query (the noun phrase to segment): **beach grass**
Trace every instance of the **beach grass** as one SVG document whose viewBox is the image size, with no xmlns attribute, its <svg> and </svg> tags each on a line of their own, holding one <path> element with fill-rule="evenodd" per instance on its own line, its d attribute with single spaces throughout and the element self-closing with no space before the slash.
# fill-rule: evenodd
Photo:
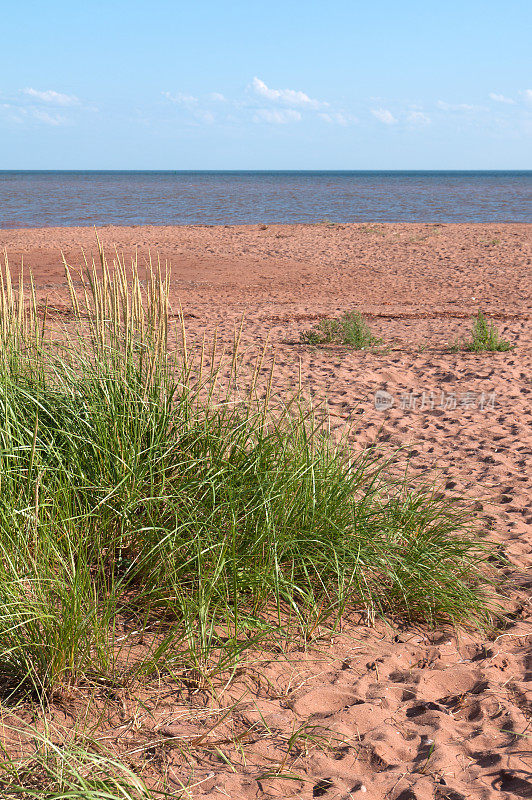
<svg viewBox="0 0 532 800">
<path fill-rule="evenodd" d="M 150 266 L 145 282 L 118 257 L 111 269 L 101 251 L 100 261 L 76 273 L 65 267 L 71 296 L 69 323 L 59 330 L 37 305 L 32 284 L 25 298 L 23 282 L 15 289 L 7 265 L 2 274 L 0 348 L 0 604 L 0 677 L 3 695 L 47 697 L 59 688 L 92 681 L 123 685 L 134 678 L 147 680 L 164 672 L 190 685 L 208 685 L 215 675 L 235 668 L 244 653 L 281 637 L 310 639 L 320 623 L 334 627 L 349 611 L 363 611 L 368 622 L 384 614 L 405 620 L 481 625 L 489 623 L 486 565 L 489 549 L 478 538 L 466 512 L 434 489 L 390 479 L 385 462 L 373 451 L 353 456 L 346 440 L 335 441 L 327 434 L 327 422 L 296 393 L 284 402 L 274 396 L 272 375 L 261 384 L 262 353 L 251 371 L 239 371 L 238 338 L 225 359 L 203 346 L 194 358 L 187 347 L 182 315 L 175 321 L 177 346 L 170 352 L 169 273 L 159 265 Z"/>
<path fill-rule="evenodd" d="M 480 309 L 473 321 L 470 338 L 456 343 L 453 349 L 458 350 L 463 349 L 472 352 L 504 352 L 512 349 L 513 345 L 508 341 L 502 338 L 498 330 L 493 321 L 488 318 Z"/>
<path fill-rule="evenodd" d="M 25 800 L 160 800 L 171 795 L 163 791 L 151 791 L 142 778 L 126 764 L 111 753 L 104 750 L 101 744 L 83 737 L 81 741 L 56 741 L 49 735 L 21 730 L 8 732 L 18 734 L 20 740 L 25 743 L 28 754 L 17 757 L 6 756 L 0 763 L 0 789 L 2 798 L 21 798 Z"/>
<path fill-rule="evenodd" d="M 348 311 L 338 318 L 322 319 L 309 330 L 301 333 L 300 339 L 302 343 L 314 345 L 322 345 L 333 344 L 344 345 L 356 349 L 365 349 L 382 343 L 382 340 L 373 335 L 364 317 L 358 312 Z"/>
</svg>

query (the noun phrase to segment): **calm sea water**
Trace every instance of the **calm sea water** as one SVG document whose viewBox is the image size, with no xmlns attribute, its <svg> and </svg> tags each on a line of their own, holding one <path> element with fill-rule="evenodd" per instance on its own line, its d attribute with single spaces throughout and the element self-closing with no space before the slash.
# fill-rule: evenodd
<svg viewBox="0 0 532 800">
<path fill-rule="evenodd" d="M 122 225 L 226 224 L 249 223 L 309 223 L 327 219 L 340 222 L 390 221 L 403 222 L 532 222 L 532 171 L 462 172 L 377 171 L 291 172 L 259 172 L 53 171 L 0 171 L 0 227 Z"/>
</svg>

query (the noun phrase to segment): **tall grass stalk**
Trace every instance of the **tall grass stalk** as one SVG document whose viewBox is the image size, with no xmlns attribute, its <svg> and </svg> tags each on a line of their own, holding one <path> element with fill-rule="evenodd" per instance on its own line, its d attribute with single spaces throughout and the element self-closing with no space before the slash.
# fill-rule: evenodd
<svg viewBox="0 0 532 800">
<path fill-rule="evenodd" d="M 1 282 L 0 415 L 0 668 L 4 685 L 48 692 L 64 684 L 104 678 L 124 681 L 131 672 L 151 674 L 164 669 L 183 679 L 201 681 L 233 666 L 248 647 L 257 646 L 268 636 L 294 630 L 309 636 L 319 622 L 335 623 L 349 608 L 365 609 L 369 619 L 386 612 L 417 620 L 480 623 L 488 618 L 481 585 L 486 554 L 463 513 L 432 491 L 391 483 L 376 455 L 350 457 L 346 442 L 333 443 L 315 414 L 296 396 L 284 404 L 275 400 L 273 370 L 264 387 L 261 383 L 262 354 L 249 378 L 239 367 L 239 332 L 227 361 L 203 346 L 199 358 L 188 351 L 182 316 L 170 332 L 169 271 L 158 263 L 149 265 L 144 284 L 135 261 L 129 268 L 118 255 L 111 266 L 100 249 L 100 260 L 76 272 L 65 264 L 70 296 L 70 322 L 59 329 L 50 316 L 43 322 L 31 280 L 28 299 L 22 281 L 15 289 L 6 263 Z M 128 661 L 128 619 L 136 631 L 144 631 L 144 654 Z M 180 343 L 170 352 L 170 334 Z"/>
</svg>

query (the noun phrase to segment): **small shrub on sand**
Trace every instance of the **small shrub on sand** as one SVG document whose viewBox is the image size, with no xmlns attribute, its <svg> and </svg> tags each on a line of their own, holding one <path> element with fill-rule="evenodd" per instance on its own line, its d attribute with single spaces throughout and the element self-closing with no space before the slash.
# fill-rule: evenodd
<svg viewBox="0 0 532 800">
<path fill-rule="evenodd" d="M 510 350 L 513 346 L 510 342 L 501 338 L 499 333 L 493 322 L 486 317 L 480 309 L 477 315 L 473 322 L 471 333 L 471 338 L 464 341 L 458 341 L 452 349 L 457 350 L 464 349 L 473 352 L 501 352 Z"/>
<path fill-rule="evenodd" d="M 482 587 L 487 550 L 476 537 L 462 511 L 433 491 L 391 481 L 376 453 L 351 457 L 346 442 L 334 443 L 316 417 L 297 397 L 284 404 L 272 402 L 271 381 L 262 395 L 257 388 L 258 366 L 247 385 L 238 373 L 236 347 L 224 375 L 203 349 L 194 362 L 186 346 L 184 328 L 176 330 L 183 345 L 169 353 L 168 275 L 155 268 L 149 272 L 145 289 L 133 264 L 131 284 L 122 261 L 109 268 L 102 254 L 100 267 L 80 276 L 81 290 L 77 292 L 68 269 L 75 334 L 45 332 L 31 288 L 29 303 L 13 288 L 8 271 L 2 277 L 0 343 L 0 605 L 0 677 L 3 685 L 43 692 L 85 680 L 126 680 L 128 675 L 151 675 L 170 668 L 173 675 L 209 677 L 215 668 L 228 668 L 266 635 L 308 637 L 321 622 L 334 625 L 348 609 L 365 609 L 368 619 L 387 612 L 413 620 L 480 623 L 488 619 Z M 121 653 L 145 631 L 134 662 L 124 663 Z M 350 316 L 347 331 L 359 329 Z"/>
<path fill-rule="evenodd" d="M 340 318 L 320 320 L 311 330 L 301 333 L 301 341 L 306 344 L 318 345 L 333 344 L 345 345 L 357 349 L 363 349 L 379 344 L 383 341 L 373 336 L 369 327 L 363 316 L 358 312 L 345 312 Z"/>
</svg>

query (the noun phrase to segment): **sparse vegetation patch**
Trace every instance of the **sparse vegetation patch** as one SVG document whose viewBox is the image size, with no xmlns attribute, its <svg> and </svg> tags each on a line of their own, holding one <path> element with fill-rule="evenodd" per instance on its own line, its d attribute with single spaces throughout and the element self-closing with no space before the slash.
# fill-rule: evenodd
<svg viewBox="0 0 532 800">
<path fill-rule="evenodd" d="M 316 345 L 338 344 L 348 346 L 357 349 L 364 349 L 381 344 L 383 340 L 373 335 L 364 317 L 358 312 L 345 312 L 341 317 L 321 320 L 309 330 L 301 333 L 300 339 L 302 343 Z"/>
<path fill-rule="evenodd" d="M 473 322 L 470 338 L 465 340 L 459 341 L 454 345 L 453 349 L 457 350 L 464 349 L 473 352 L 503 352 L 512 349 L 513 345 L 508 341 L 502 338 L 494 323 L 480 310 Z"/>
</svg>

